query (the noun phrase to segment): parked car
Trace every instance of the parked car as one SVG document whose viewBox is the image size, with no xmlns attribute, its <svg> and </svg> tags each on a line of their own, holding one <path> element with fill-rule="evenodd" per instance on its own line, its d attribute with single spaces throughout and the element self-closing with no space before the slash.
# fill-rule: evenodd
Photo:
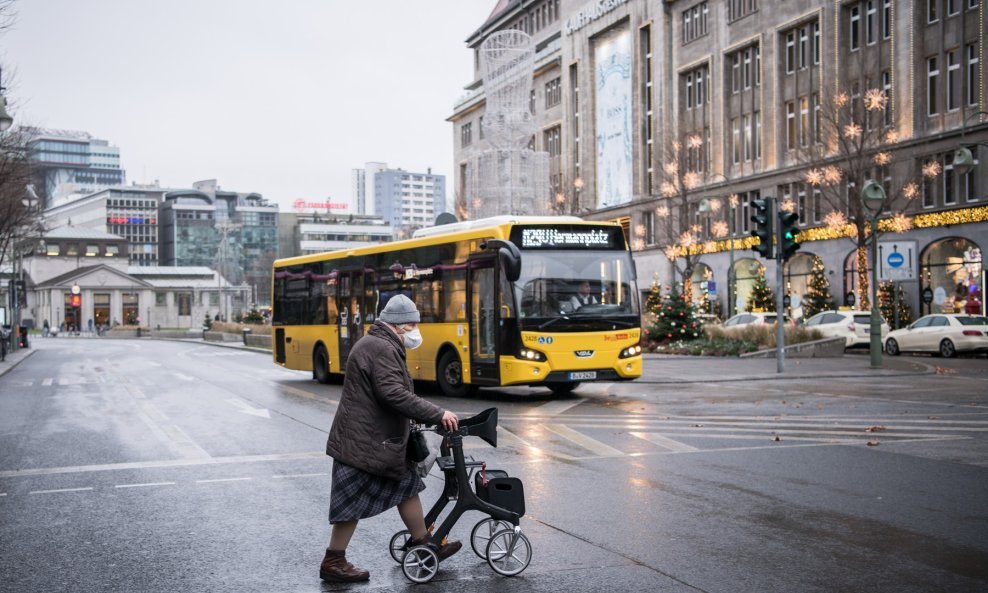
<svg viewBox="0 0 988 593">
<path fill-rule="evenodd" d="M 723 327 L 726 331 L 750 325 L 771 325 L 775 323 L 778 315 L 774 312 L 744 312 L 733 316 L 724 322 Z"/>
<path fill-rule="evenodd" d="M 840 336 L 845 338 L 847 348 L 863 346 L 867 348 L 870 344 L 870 328 L 871 316 L 869 311 L 849 310 L 823 311 L 809 318 L 804 325 L 809 328 L 816 329 L 825 337 L 835 337 Z M 883 319 L 881 325 L 881 334 L 883 341 L 889 332 L 889 326 Z"/>
<path fill-rule="evenodd" d="M 955 314 L 933 314 L 922 317 L 907 327 L 890 332 L 885 341 L 885 352 L 891 355 L 897 355 L 901 352 L 933 352 L 945 357 L 952 357 L 961 352 L 988 352 L 988 317 L 977 315 Z"/>
</svg>

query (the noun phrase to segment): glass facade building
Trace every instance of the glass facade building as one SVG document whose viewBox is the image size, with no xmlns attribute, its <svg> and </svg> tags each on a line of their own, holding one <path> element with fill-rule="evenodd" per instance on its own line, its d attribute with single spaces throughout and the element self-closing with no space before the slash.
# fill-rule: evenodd
<svg viewBox="0 0 988 593">
<path fill-rule="evenodd" d="M 45 206 L 51 206 L 72 195 L 86 195 L 109 187 L 123 185 L 126 179 L 125 171 L 120 167 L 120 151 L 118 147 L 110 145 L 108 141 L 94 138 L 87 132 L 26 127 L 22 129 L 28 138 L 27 144 L 36 178 L 35 187 Z"/>
</svg>

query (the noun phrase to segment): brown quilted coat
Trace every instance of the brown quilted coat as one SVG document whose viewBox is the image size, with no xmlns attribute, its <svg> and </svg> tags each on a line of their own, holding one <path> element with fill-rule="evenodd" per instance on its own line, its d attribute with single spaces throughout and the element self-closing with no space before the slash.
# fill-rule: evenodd
<svg viewBox="0 0 988 593">
<path fill-rule="evenodd" d="M 429 424 L 441 423 L 444 410 L 416 395 L 413 390 L 413 382 L 406 365 L 404 348 L 399 337 L 381 322 L 377 320 L 365 336 L 358 340 L 350 352 L 346 366 L 342 397 L 329 434 L 326 453 L 336 460 L 372 474 L 396 480 L 402 479 L 411 467 L 404 457 L 409 433 L 409 418 Z"/>
</svg>

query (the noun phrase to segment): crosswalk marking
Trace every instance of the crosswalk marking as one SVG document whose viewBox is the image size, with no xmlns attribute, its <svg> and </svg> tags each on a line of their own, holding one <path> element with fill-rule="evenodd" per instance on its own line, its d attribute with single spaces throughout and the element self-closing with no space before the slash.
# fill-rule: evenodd
<svg viewBox="0 0 988 593">
<path fill-rule="evenodd" d="M 585 400 L 579 399 L 574 400 L 552 401 L 530 409 L 524 414 L 529 415 L 544 415 L 550 417 L 557 416 L 570 409 L 581 404 Z"/>
<path fill-rule="evenodd" d="M 650 432 L 631 432 L 630 434 L 636 437 L 656 444 L 672 451 L 680 452 L 687 451 L 697 451 L 697 448 L 674 440 L 658 433 Z"/>
<path fill-rule="evenodd" d="M 617 449 L 570 428 L 568 425 L 556 424 L 545 424 L 544 427 L 554 433 L 573 442 L 578 445 L 593 452 L 598 455 L 604 457 L 616 457 L 625 456 L 624 452 Z"/>
</svg>

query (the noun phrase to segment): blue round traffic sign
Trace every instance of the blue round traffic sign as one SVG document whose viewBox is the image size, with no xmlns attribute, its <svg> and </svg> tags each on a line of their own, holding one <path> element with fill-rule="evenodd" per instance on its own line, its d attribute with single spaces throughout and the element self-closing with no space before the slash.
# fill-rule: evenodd
<svg viewBox="0 0 988 593">
<path fill-rule="evenodd" d="M 890 267 L 896 268 L 900 267 L 904 263 L 905 259 L 901 253 L 897 252 L 892 252 L 887 257 L 887 262 Z"/>
</svg>

